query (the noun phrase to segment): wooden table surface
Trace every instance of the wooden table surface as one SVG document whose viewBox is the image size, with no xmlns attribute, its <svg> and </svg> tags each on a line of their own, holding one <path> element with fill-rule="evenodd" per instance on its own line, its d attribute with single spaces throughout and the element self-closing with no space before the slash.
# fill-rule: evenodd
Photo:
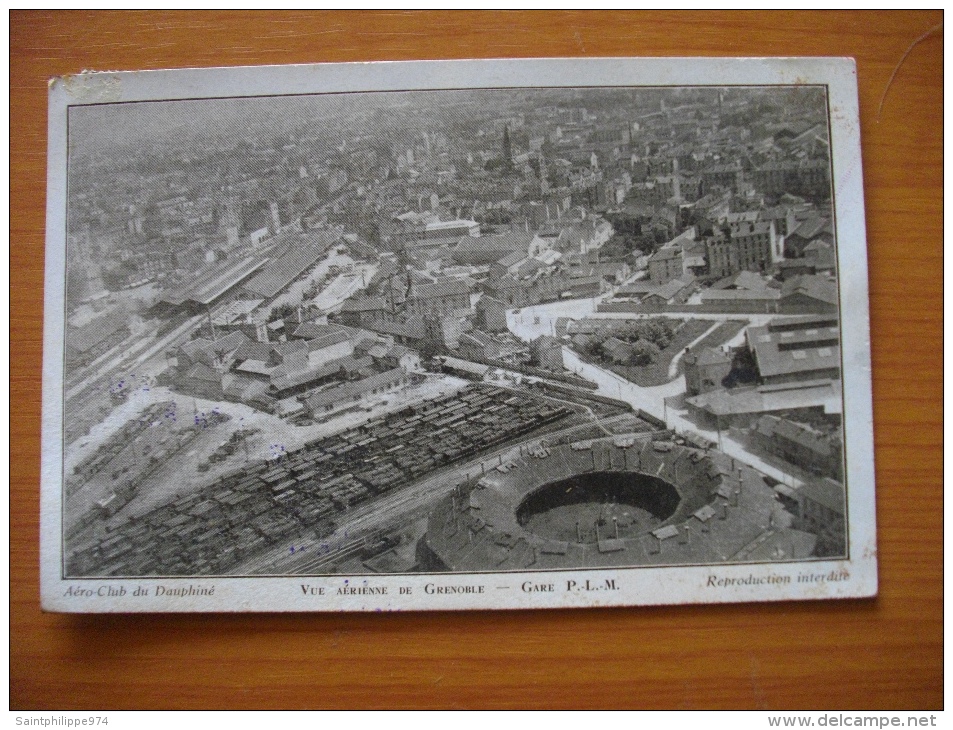
<svg viewBox="0 0 953 730">
<path fill-rule="evenodd" d="M 12 12 L 11 17 L 11 708 L 20 709 L 430 707 L 558 707 L 827 709 L 942 708 L 942 27 L 942 12 L 572 12 L 227 12 Z M 433 57 L 851 55 L 858 61 L 870 272 L 881 596 L 875 600 L 597 610 L 368 615 L 150 615 L 72 616 L 40 613 L 38 597 L 38 500 L 47 78 L 84 69 L 117 70 L 174 67 L 432 58 Z"/>
</svg>

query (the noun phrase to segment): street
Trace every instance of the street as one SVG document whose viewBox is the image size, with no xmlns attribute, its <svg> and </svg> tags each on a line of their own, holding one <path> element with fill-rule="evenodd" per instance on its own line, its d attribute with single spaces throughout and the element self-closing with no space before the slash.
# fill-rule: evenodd
<svg viewBox="0 0 953 730">
<path fill-rule="evenodd" d="M 667 427 L 681 433 L 691 432 L 718 444 L 720 449 L 729 455 L 788 485 L 796 486 L 802 483 L 795 475 L 766 462 L 746 449 L 744 445 L 728 436 L 726 430 L 720 433 L 700 427 L 686 417 L 687 411 L 666 407 L 665 399 L 685 393 L 684 376 L 674 377 L 677 367 L 677 359 L 672 362 L 668 374 L 674 378 L 666 384 L 650 387 L 639 386 L 608 370 L 584 361 L 569 346 L 563 346 L 564 366 L 570 371 L 596 384 L 598 394 L 623 401 L 665 422 Z M 594 312 L 598 299 L 588 299 L 554 302 L 507 312 L 508 327 L 515 335 L 528 341 L 545 334 L 553 336 L 555 332 L 555 322 L 559 317 L 584 318 L 626 319 L 660 315 L 639 315 Z M 706 314 L 704 319 L 713 321 L 712 328 L 722 321 L 730 319 L 746 319 L 752 325 L 762 325 L 779 315 Z M 742 334 L 738 334 L 731 342 L 738 342 Z M 695 340 L 700 341 L 711 328 Z"/>
</svg>

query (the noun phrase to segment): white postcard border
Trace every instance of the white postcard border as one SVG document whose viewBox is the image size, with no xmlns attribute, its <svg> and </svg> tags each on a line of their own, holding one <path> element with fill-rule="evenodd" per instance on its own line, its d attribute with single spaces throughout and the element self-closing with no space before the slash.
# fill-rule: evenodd
<svg viewBox="0 0 953 730">
<path fill-rule="evenodd" d="M 874 596 L 877 590 L 873 433 L 866 245 L 855 63 L 850 59 L 812 58 L 784 59 L 626 59 L 617 58 L 394 62 L 84 74 L 50 81 L 41 490 L 41 590 L 44 610 L 69 612 L 214 611 L 366 611 L 531 608 L 709 603 Z M 514 573 L 182 578 L 62 579 L 61 523 L 64 320 L 65 294 L 66 111 L 73 105 L 189 98 L 437 89 L 601 86 L 746 85 L 822 84 L 828 86 L 839 280 L 848 497 L 849 560 L 784 563 L 620 568 Z M 807 586 L 797 581 L 804 574 L 828 576 Z"/>
</svg>

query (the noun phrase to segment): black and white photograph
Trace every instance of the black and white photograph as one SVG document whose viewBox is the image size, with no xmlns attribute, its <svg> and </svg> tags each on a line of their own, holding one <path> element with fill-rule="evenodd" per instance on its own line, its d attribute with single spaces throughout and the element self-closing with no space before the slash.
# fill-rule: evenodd
<svg viewBox="0 0 953 730">
<path fill-rule="evenodd" d="M 615 61 L 429 62 L 303 67 L 80 75 L 52 85 L 44 397 L 43 562 L 44 607 L 68 612 L 268 610 L 289 611 L 553 607 L 823 598 L 877 593 L 866 269 L 855 80 L 844 59 Z"/>
</svg>

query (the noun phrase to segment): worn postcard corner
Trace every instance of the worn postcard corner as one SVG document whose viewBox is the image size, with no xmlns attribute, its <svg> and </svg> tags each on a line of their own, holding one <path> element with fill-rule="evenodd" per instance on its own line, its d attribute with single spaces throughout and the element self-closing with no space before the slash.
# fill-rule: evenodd
<svg viewBox="0 0 953 730">
<path fill-rule="evenodd" d="M 867 278 L 856 81 L 851 59 L 630 59 L 427 62 L 82 74 L 51 82 L 41 535 L 43 607 L 62 612 L 214 611 L 361 611 L 612 606 L 874 596 L 877 580 Z"/>
</svg>

